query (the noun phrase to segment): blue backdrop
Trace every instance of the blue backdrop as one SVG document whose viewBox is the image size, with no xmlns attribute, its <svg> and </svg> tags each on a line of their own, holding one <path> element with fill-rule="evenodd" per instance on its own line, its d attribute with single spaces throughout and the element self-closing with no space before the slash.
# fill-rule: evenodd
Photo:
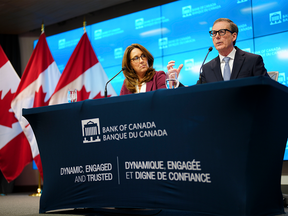
<svg viewBox="0 0 288 216">
<path fill-rule="evenodd" d="M 158 70 L 162 70 L 167 71 L 166 66 L 169 60 L 175 60 L 177 68 L 180 64 L 184 64 L 179 79 L 185 85 L 194 85 L 198 77 L 200 66 L 210 46 L 214 46 L 208 32 L 211 30 L 214 21 L 218 18 L 223 17 L 233 20 L 239 26 L 239 33 L 236 45 L 241 49 L 250 52 L 262 55 L 266 67 L 268 71 L 279 71 L 279 82 L 287 86 L 288 84 L 288 73 L 286 63 L 288 59 L 288 44 L 285 40 L 288 35 L 288 5 L 286 0 L 204 0 L 200 1 L 186 0 L 182 0 L 119 17 L 113 19 L 87 26 L 87 33 L 96 54 L 109 79 L 113 77 L 117 72 L 121 70 L 122 58 L 125 48 L 133 43 L 139 43 L 146 47 L 153 55 L 155 59 L 154 67 Z M 48 44 L 61 73 L 83 33 L 83 28 L 79 28 L 74 30 L 47 37 Z M 117 94 L 119 94 L 124 78 L 123 74 L 121 74 L 111 82 Z M 206 63 L 218 55 L 217 50 L 213 49 L 206 61 Z M 288 159 L 288 154 L 285 154 L 285 159 Z"/>
</svg>

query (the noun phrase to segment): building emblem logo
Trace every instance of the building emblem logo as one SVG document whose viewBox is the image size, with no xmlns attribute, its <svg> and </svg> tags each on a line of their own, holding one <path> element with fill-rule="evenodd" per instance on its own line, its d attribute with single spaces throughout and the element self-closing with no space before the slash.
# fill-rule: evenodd
<svg viewBox="0 0 288 216">
<path fill-rule="evenodd" d="M 168 38 L 167 37 L 159 39 L 159 49 L 169 48 L 168 47 Z"/>
<path fill-rule="evenodd" d="M 136 19 L 135 22 L 135 29 L 139 29 L 144 27 L 144 18 L 139 18 L 141 19 Z"/>
<path fill-rule="evenodd" d="M 100 136 L 100 123 L 99 118 L 93 118 L 95 119 L 90 119 L 82 120 L 82 129 L 83 143 L 88 143 L 99 142 L 101 141 Z"/>
<path fill-rule="evenodd" d="M 65 48 L 65 44 L 66 40 L 64 39 L 60 39 L 58 42 L 58 49 L 64 49 Z"/>
<path fill-rule="evenodd" d="M 277 11 L 279 12 L 270 13 L 269 15 L 270 17 L 270 25 L 280 24 L 282 22 L 281 19 L 281 11 Z"/>
<path fill-rule="evenodd" d="M 284 85 L 286 85 L 285 74 L 286 73 L 279 73 L 278 80 L 278 82 Z"/>
<path fill-rule="evenodd" d="M 115 59 L 122 58 L 123 54 L 123 50 L 121 46 L 120 48 L 118 48 L 114 49 L 114 57 Z"/>
<path fill-rule="evenodd" d="M 103 38 L 102 37 L 102 29 L 97 29 L 99 30 L 95 30 L 94 33 L 94 38 L 95 40 Z"/>
<path fill-rule="evenodd" d="M 192 9 L 191 5 L 183 7 L 182 8 L 182 16 L 183 18 L 188 17 L 192 15 Z"/>
<path fill-rule="evenodd" d="M 194 59 L 187 59 L 187 61 L 186 59 L 184 63 L 185 69 L 185 71 L 190 70 L 192 70 L 192 68 L 194 65 Z"/>
</svg>

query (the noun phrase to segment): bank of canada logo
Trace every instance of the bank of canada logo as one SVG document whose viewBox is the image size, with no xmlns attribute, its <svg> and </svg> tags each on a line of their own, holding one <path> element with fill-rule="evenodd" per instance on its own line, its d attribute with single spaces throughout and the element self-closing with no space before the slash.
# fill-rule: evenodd
<svg viewBox="0 0 288 216">
<path fill-rule="evenodd" d="M 272 13 L 269 14 L 270 18 L 270 25 L 280 24 L 281 22 L 281 11 L 276 12 Z"/>
<path fill-rule="evenodd" d="M 65 41 L 66 43 L 65 39 L 60 39 L 58 42 L 58 49 L 62 49 L 65 48 Z"/>
<path fill-rule="evenodd" d="M 278 78 L 278 82 L 285 85 L 286 84 L 285 81 L 285 73 L 279 73 Z"/>
<path fill-rule="evenodd" d="M 168 38 L 167 37 L 159 39 L 159 49 L 169 48 L 168 47 Z"/>
<path fill-rule="evenodd" d="M 88 143 L 99 142 L 101 141 L 100 136 L 100 123 L 99 118 L 93 118 L 95 119 L 90 119 L 82 120 L 82 129 L 83 143 Z"/>
<path fill-rule="evenodd" d="M 191 5 L 183 7 L 182 8 L 182 16 L 183 18 L 188 17 L 192 15 L 192 9 Z"/>
<path fill-rule="evenodd" d="M 123 47 L 114 49 L 114 57 L 115 59 L 122 58 L 123 54 L 123 49 L 121 48 Z"/>
<path fill-rule="evenodd" d="M 194 65 L 194 59 L 189 59 L 185 60 L 184 64 L 185 70 L 192 70 L 192 69 Z"/>
<path fill-rule="evenodd" d="M 144 18 L 139 18 L 141 19 L 136 19 L 135 22 L 135 29 L 139 29 L 144 27 Z"/>
<path fill-rule="evenodd" d="M 97 29 L 99 30 L 95 30 L 94 33 L 94 38 L 95 40 L 103 38 L 102 37 L 102 29 Z"/>
</svg>

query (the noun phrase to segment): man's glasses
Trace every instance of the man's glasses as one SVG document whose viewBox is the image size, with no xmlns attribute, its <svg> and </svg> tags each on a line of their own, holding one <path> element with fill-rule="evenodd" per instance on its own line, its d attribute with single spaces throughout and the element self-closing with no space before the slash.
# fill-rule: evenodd
<svg viewBox="0 0 288 216">
<path fill-rule="evenodd" d="M 209 32 L 210 36 L 215 37 L 217 34 L 218 32 L 220 36 L 224 36 L 226 33 L 226 31 L 229 31 L 232 35 L 233 32 L 227 29 L 221 29 L 217 31 L 214 30 L 210 31 Z"/>
<path fill-rule="evenodd" d="M 137 62 L 139 62 L 140 58 L 143 60 L 147 59 L 146 58 L 145 54 L 142 54 L 140 57 L 138 56 L 133 57 L 131 60 Z"/>
</svg>

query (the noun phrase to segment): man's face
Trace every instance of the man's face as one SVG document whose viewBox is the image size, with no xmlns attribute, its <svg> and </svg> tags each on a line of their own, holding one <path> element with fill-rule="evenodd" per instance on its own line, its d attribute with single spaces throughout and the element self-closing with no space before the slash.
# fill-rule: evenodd
<svg viewBox="0 0 288 216">
<path fill-rule="evenodd" d="M 231 52 L 234 46 L 233 43 L 236 39 L 237 37 L 237 33 L 231 33 L 228 31 L 226 31 L 226 34 L 222 36 L 218 35 L 220 34 L 218 32 L 215 37 L 212 37 L 213 43 L 215 47 L 221 55 L 226 56 Z M 229 23 L 225 21 L 221 21 L 221 22 L 214 23 L 216 24 L 212 27 L 212 30 L 217 31 L 218 31 L 221 29 L 227 29 L 231 31 Z"/>
</svg>

